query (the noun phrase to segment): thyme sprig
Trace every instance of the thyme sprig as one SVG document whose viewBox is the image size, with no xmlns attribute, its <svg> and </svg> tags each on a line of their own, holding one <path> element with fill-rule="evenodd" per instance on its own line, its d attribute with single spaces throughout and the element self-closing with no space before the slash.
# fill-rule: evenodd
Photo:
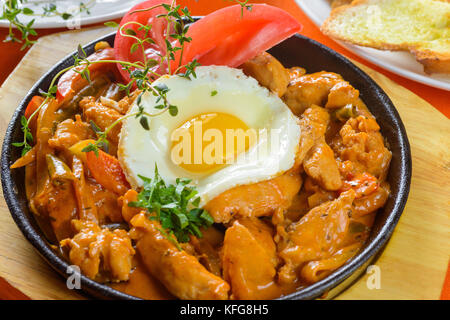
<svg viewBox="0 0 450 320">
<path fill-rule="evenodd" d="M 12 42 L 23 43 L 21 50 L 23 50 L 33 45 L 37 41 L 31 40 L 31 36 L 37 36 L 37 32 L 33 27 L 35 19 L 30 20 L 27 24 L 19 19 L 19 15 L 23 15 L 37 17 L 45 17 L 58 16 L 65 20 L 67 20 L 73 17 L 73 13 L 58 10 L 56 4 L 50 3 L 43 6 L 43 14 L 38 14 L 29 7 L 23 6 L 29 1 L 25 0 L 3 0 L 2 14 L 0 16 L 0 20 L 9 20 L 9 25 L 8 34 L 4 41 L 5 42 Z M 85 12 L 89 14 L 89 9 L 96 2 L 93 0 L 89 0 L 88 3 L 80 2 L 78 12 Z M 17 29 L 20 35 L 16 35 L 14 28 Z"/>
<path fill-rule="evenodd" d="M 137 99 L 138 111 L 124 116 L 118 119 L 103 131 L 91 122 L 91 126 L 98 138 L 95 143 L 90 144 L 83 149 L 84 152 L 94 151 L 97 155 L 99 149 L 108 149 L 107 134 L 117 125 L 127 118 L 134 117 L 139 118 L 139 122 L 144 129 L 149 130 L 148 118 L 157 116 L 167 111 L 173 116 L 178 115 L 178 107 L 170 103 L 167 96 L 169 89 L 165 84 L 161 83 L 153 85 L 153 81 L 162 75 L 150 70 L 156 65 L 170 65 L 175 58 L 175 52 L 179 50 L 183 51 L 185 44 L 192 40 L 186 36 L 189 26 L 183 21 L 194 21 L 187 8 L 182 9 L 173 1 L 171 5 L 161 4 L 144 10 L 149 10 L 162 7 L 167 11 L 157 17 L 167 20 L 169 26 L 167 30 L 175 30 L 173 34 L 167 31 L 165 41 L 165 54 L 159 54 L 160 60 L 145 58 L 146 43 L 150 44 L 155 42 L 148 36 L 151 27 L 132 21 L 121 26 L 118 31 L 122 36 L 133 38 L 135 42 L 130 49 L 131 53 L 138 49 L 143 50 L 144 61 L 133 62 L 116 60 L 106 60 L 90 61 L 84 49 L 79 45 L 76 53 L 73 57 L 74 61 L 73 65 L 66 68 L 57 73 L 53 79 L 47 92 L 40 91 L 40 94 L 45 98 L 43 102 L 27 120 L 24 116 L 21 120 L 24 140 L 13 144 L 17 147 L 23 147 L 22 155 L 30 150 L 33 139 L 29 125 L 32 120 L 39 112 L 43 105 L 54 99 L 57 91 L 56 81 L 63 74 L 71 69 L 88 82 L 92 82 L 89 67 L 94 64 L 105 63 L 120 64 L 122 68 L 128 72 L 130 80 L 127 84 L 119 84 L 120 89 L 126 91 L 127 95 L 131 94 L 131 89 L 136 88 L 142 91 Z M 182 57 L 181 53 L 178 68 L 172 73 L 189 79 L 196 76 L 195 68 L 200 64 L 195 60 L 185 65 L 181 65 Z M 156 107 L 160 112 L 153 114 L 146 113 L 141 104 L 141 97 L 144 92 L 151 92 L 156 98 Z M 138 29 L 144 31 L 144 37 L 137 37 L 136 32 L 129 27 L 133 24 L 137 25 Z M 107 25 L 117 27 L 116 23 L 107 23 Z M 185 73 L 180 73 L 181 69 L 185 69 Z"/>
<path fill-rule="evenodd" d="M 244 9 L 251 11 L 253 7 L 253 4 L 251 4 L 247 3 L 251 0 L 230 0 L 234 2 L 235 2 L 241 6 L 241 18 L 243 18 L 244 13 Z"/>
</svg>

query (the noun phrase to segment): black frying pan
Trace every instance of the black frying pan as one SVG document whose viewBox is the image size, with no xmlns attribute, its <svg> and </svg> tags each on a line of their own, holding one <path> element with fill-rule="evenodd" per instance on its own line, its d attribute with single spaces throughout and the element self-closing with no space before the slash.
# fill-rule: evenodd
<svg viewBox="0 0 450 320">
<path fill-rule="evenodd" d="M 401 215 L 406 203 L 409 191 L 412 170 L 410 148 L 405 129 L 400 117 L 388 96 L 370 77 L 341 55 L 315 41 L 300 35 L 295 35 L 268 51 L 286 67 L 299 66 L 303 67 L 310 73 L 324 70 L 341 74 L 353 86 L 360 91 L 360 96 L 377 120 L 393 156 L 388 177 L 391 188 L 391 194 L 384 208 L 379 211 L 369 238 L 361 251 L 344 265 L 323 280 L 280 299 L 311 299 L 319 297 L 328 292 L 328 299 L 344 289 L 354 281 L 381 250 L 390 237 Z M 4 197 L 14 220 L 27 239 L 47 262 L 60 274 L 66 278 L 70 275 L 66 271 L 69 265 L 59 253 L 52 249 L 28 208 L 24 187 L 24 169 L 9 170 L 10 165 L 20 157 L 20 148 L 13 147 L 12 143 L 23 139 L 20 122 L 20 118 L 24 113 L 26 107 L 33 96 L 39 94 L 39 89 L 46 91 L 52 79 L 57 72 L 73 64 L 72 54 L 59 62 L 34 85 L 17 108 L 8 126 L 3 145 L 1 160 L 1 177 Z M 84 276 L 81 276 L 82 291 L 98 298 L 121 299 L 139 299 L 96 282 Z M 94 44 L 99 41 L 107 41 L 113 47 L 115 34 L 110 34 L 83 47 L 88 55 L 94 52 Z"/>
</svg>

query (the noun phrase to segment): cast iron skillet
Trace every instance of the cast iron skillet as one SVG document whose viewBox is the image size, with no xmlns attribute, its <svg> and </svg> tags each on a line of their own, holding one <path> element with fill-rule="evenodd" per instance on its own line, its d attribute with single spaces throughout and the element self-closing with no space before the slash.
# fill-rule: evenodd
<svg viewBox="0 0 450 320">
<path fill-rule="evenodd" d="M 391 195 L 384 208 L 378 213 L 369 239 L 358 255 L 323 280 L 282 298 L 283 299 L 311 299 L 319 297 L 328 292 L 331 297 L 349 285 L 365 268 L 387 242 L 402 213 L 408 197 L 411 175 L 411 158 L 409 144 L 403 123 L 389 98 L 375 82 L 348 60 L 334 51 L 310 39 L 300 35 L 295 35 L 271 49 L 270 53 L 280 60 L 285 67 L 302 66 L 310 73 L 324 70 L 338 73 L 360 91 L 360 96 L 377 119 L 382 132 L 393 155 L 388 179 L 392 189 Z M 53 250 L 37 224 L 32 214 L 28 209 L 24 186 L 24 169 L 9 170 L 10 165 L 20 157 L 20 150 L 10 144 L 22 140 L 20 120 L 28 103 L 34 95 L 38 94 L 39 89 L 46 91 L 54 75 L 59 71 L 73 64 L 73 59 L 71 54 L 56 65 L 36 83 L 18 107 L 8 126 L 3 145 L 1 161 L 1 177 L 4 196 L 13 218 L 27 239 L 37 250 L 40 254 L 58 273 L 66 278 L 70 275 L 66 272 L 69 265 L 57 251 Z M 91 280 L 81 275 L 81 290 L 98 298 L 121 299 L 138 299 Z M 95 42 L 103 40 L 109 42 L 112 47 L 114 43 L 114 34 L 110 34 L 85 46 L 85 51 L 89 54 L 93 53 Z"/>
</svg>

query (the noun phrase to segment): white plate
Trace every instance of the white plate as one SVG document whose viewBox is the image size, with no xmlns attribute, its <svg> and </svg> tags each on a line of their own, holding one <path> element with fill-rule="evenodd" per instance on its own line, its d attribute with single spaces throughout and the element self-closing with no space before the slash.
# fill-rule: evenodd
<svg viewBox="0 0 450 320">
<path fill-rule="evenodd" d="M 450 91 L 450 76 L 442 74 L 427 75 L 423 70 L 423 66 L 415 60 L 414 56 L 407 52 L 397 52 L 377 50 L 372 48 L 367 48 L 354 45 L 346 44 L 340 41 L 336 41 L 346 48 L 356 54 L 385 69 L 409 79 L 438 88 Z M 319 28 L 329 15 L 331 9 L 329 0 L 296 0 L 297 3 L 304 12 Z"/>
<path fill-rule="evenodd" d="M 50 28 L 64 28 L 75 29 L 85 25 L 106 21 L 122 17 L 128 10 L 142 0 L 81 0 L 77 1 L 67 0 L 29 0 L 21 6 L 32 9 L 36 15 L 44 12 L 43 7 L 50 4 L 55 4 L 59 12 L 68 12 L 73 13 L 73 18 L 65 20 L 59 16 L 29 16 L 22 14 L 18 16 L 19 21 L 27 23 L 33 19 L 35 19 L 33 26 L 35 29 Z M 79 13 L 78 9 L 81 2 L 85 4 L 89 9 L 90 14 L 83 12 Z M 5 20 L 0 20 L 0 27 L 9 27 L 9 21 Z M 1 0 L 0 3 L 2 5 L 7 0 Z"/>
</svg>

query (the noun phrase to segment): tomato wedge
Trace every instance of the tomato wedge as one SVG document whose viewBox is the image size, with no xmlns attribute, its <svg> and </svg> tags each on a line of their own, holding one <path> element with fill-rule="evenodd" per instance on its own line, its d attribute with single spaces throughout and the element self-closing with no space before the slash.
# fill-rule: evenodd
<svg viewBox="0 0 450 320">
<path fill-rule="evenodd" d="M 159 60 L 158 54 L 164 55 L 166 51 L 165 38 L 167 23 L 165 19 L 156 17 L 159 15 L 167 12 L 164 8 L 159 7 L 146 11 L 139 11 L 141 10 L 151 8 L 163 3 L 170 5 L 172 1 L 166 0 L 149 0 L 141 3 L 133 7 L 123 18 L 120 23 L 119 30 L 122 26 L 124 31 L 129 29 L 140 39 L 146 38 L 145 33 L 136 22 L 145 25 L 151 26 L 151 30 L 147 36 L 151 38 L 156 43 L 145 43 L 145 56 L 149 59 L 154 59 Z M 115 38 L 115 55 L 117 60 L 131 62 L 144 62 L 144 53 L 140 47 L 136 50 L 132 50 L 132 46 L 138 41 L 128 36 L 124 36 L 118 31 Z M 123 69 L 122 65 L 116 64 L 124 80 L 128 83 L 130 80 L 129 72 Z M 155 66 L 152 71 L 162 74 L 166 73 L 166 67 Z"/>
<path fill-rule="evenodd" d="M 191 37 L 192 41 L 186 44 L 182 58 L 181 65 L 185 65 L 195 59 L 202 65 L 225 65 L 231 67 L 236 67 L 260 53 L 269 49 L 302 29 L 302 26 L 297 20 L 284 10 L 265 4 L 253 4 L 251 10 L 244 10 L 242 16 L 241 5 L 235 5 L 218 10 L 208 15 L 191 25 L 186 37 Z M 179 66 L 180 51 L 176 57 L 172 69 Z"/>
<path fill-rule="evenodd" d="M 98 157 L 92 150 L 86 154 L 87 161 L 87 165 L 92 175 L 99 184 L 103 186 L 103 187 L 120 195 L 123 195 L 130 187 L 128 182 L 117 158 L 114 157 L 100 150 L 98 152 Z"/>
<path fill-rule="evenodd" d="M 73 68 L 62 75 L 58 82 L 57 88 L 57 98 L 59 102 L 63 101 L 68 100 L 73 97 L 74 94 L 88 84 L 86 80 L 82 78 L 81 74 L 77 73 Z M 99 63 L 95 64 L 92 64 L 88 67 L 90 72 L 91 79 L 94 79 L 98 75 L 103 74 L 108 71 L 116 72 L 115 65 L 111 63 Z M 87 59 L 92 62 L 104 60 L 114 60 L 115 58 L 114 49 L 110 48 L 106 48 L 97 51 L 88 57 Z M 75 70 L 82 71 L 84 67 L 80 66 Z"/>
</svg>

